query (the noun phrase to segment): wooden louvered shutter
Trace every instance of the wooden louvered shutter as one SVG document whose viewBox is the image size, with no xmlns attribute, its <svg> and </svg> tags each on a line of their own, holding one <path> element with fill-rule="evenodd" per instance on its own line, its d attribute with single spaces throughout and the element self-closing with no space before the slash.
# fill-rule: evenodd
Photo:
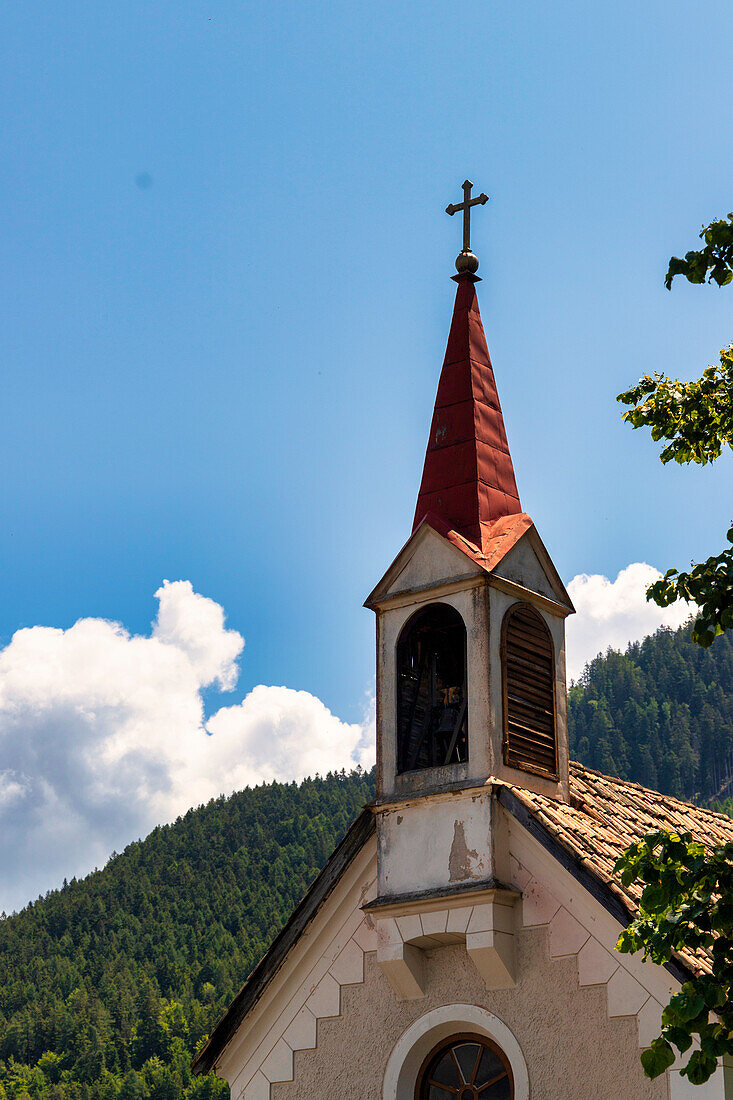
<svg viewBox="0 0 733 1100">
<path fill-rule="evenodd" d="M 503 626 L 504 726 L 504 757 L 506 765 L 553 777 L 557 777 L 557 762 L 555 718 L 554 665 L 553 643 L 548 629 L 540 615 L 530 605 L 520 604 L 508 609 Z"/>
</svg>

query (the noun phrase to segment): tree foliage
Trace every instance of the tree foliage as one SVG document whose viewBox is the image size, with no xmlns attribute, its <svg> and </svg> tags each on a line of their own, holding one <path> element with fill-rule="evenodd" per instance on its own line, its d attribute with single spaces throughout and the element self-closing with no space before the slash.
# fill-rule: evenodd
<svg viewBox="0 0 733 1100">
<path fill-rule="evenodd" d="M 653 441 L 668 440 L 659 455 L 663 464 L 673 460 L 681 464 L 693 462 L 703 465 L 715 461 L 726 447 L 733 447 L 733 347 L 721 349 L 719 364 L 709 366 L 698 380 L 683 382 L 672 380 L 659 373 L 645 376 L 633 387 L 618 397 L 619 402 L 633 407 L 623 414 L 623 419 L 635 428 L 649 427 Z"/>
<path fill-rule="evenodd" d="M 733 213 L 729 213 L 726 219 L 717 220 L 702 228 L 699 236 L 704 242 L 704 248 L 687 252 L 685 258 L 671 257 L 665 281 L 667 288 L 671 289 L 673 279 L 678 275 L 682 275 L 691 283 L 715 282 L 719 286 L 728 285 L 733 279 Z"/>
<path fill-rule="evenodd" d="M 725 446 L 733 448 L 733 347 L 720 351 L 720 366 L 709 366 L 698 381 L 686 382 L 671 380 L 660 374 L 643 377 L 636 386 L 618 397 L 622 403 L 633 406 L 623 417 L 635 428 L 649 427 L 654 441 L 667 440 L 660 454 L 661 462 L 696 463 L 704 465 L 719 458 Z M 733 626 L 733 545 L 728 545 L 721 553 L 693 566 L 691 571 L 667 570 L 663 578 L 649 587 L 647 597 L 663 608 L 680 599 L 694 602 L 700 608 L 692 627 L 693 640 L 706 648 L 714 639 Z M 727 533 L 728 543 L 733 544 L 733 525 Z"/>
<path fill-rule="evenodd" d="M 659 606 L 665 607 L 680 599 L 691 601 L 698 605 L 699 611 L 694 620 L 691 634 L 693 641 L 707 649 L 715 639 L 733 626 L 733 525 L 726 536 L 730 545 L 719 554 L 693 566 L 689 572 L 669 568 L 662 579 L 650 585 L 649 595 Z"/>
<path fill-rule="evenodd" d="M 642 377 L 638 383 L 618 396 L 618 401 L 631 407 L 622 416 L 634 428 L 649 427 L 653 441 L 667 441 L 659 456 L 663 464 L 673 460 L 681 464 L 694 462 L 703 466 L 719 458 L 725 449 L 733 447 L 733 349 L 733 344 L 719 352 L 719 364 L 709 366 L 698 380 L 682 382 L 659 373 Z M 663 608 L 680 599 L 696 601 L 700 609 L 692 627 L 692 637 L 697 644 L 706 647 L 733 625 L 733 546 L 729 546 L 683 573 L 675 568 L 667 570 L 663 579 L 649 587 L 646 597 Z M 690 283 L 714 282 L 723 287 L 733 281 L 733 212 L 725 219 L 712 222 L 701 230 L 704 248 L 671 259 L 665 282 L 669 290 L 676 275 L 683 275 Z M 728 543 L 733 544 L 732 525 L 727 534 Z"/>
<path fill-rule="evenodd" d="M 104 869 L 50 894 L 0 922 L 0 1100 L 228 1100 L 228 1085 L 214 1076 L 191 1078 L 190 1059 L 283 924 L 362 805 L 374 796 L 374 776 L 358 772 L 308 780 L 301 784 L 269 784 L 210 802 L 114 856 Z"/>
<path fill-rule="evenodd" d="M 701 971 L 684 983 L 663 1011 L 661 1035 L 640 1056 L 646 1075 L 653 1078 L 665 1072 L 676 1060 L 675 1048 L 683 1054 L 696 1044 L 681 1072 L 694 1084 L 702 1084 L 711 1077 L 721 1056 L 733 1053 L 733 842 L 708 850 L 688 833 L 681 835 L 664 830 L 652 832 L 626 851 L 615 866 L 626 886 L 638 881 L 643 884 L 638 916 L 620 936 L 617 950 L 627 953 L 641 952 L 660 966 L 671 962 L 676 951 L 707 951 L 712 962 L 710 972 Z"/>
</svg>

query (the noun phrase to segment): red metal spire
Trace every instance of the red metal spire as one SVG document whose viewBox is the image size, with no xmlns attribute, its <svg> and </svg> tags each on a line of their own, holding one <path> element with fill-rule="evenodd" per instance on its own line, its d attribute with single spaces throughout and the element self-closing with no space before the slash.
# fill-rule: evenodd
<svg viewBox="0 0 733 1100">
<path fill-rule="evenodd" d="M 497 533 L 496 520 L 522 513 L 493 371 L 478 307 L 474 275 L 465 270 L 454 277 L 458 284 L 452 322 L 438 389 L 413 527 L 413 532 L 429 513 L 476 545 L 482 554 L 488 554 L 488 540 Z"/>
</svg>

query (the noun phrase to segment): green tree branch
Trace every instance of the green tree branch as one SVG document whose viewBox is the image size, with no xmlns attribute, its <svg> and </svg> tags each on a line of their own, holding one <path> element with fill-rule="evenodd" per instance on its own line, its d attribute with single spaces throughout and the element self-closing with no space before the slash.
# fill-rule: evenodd
<svg viewBox="0 0 733 1100">
<path fill-rule="evenodd" d="M 712 1076 L 721 1056 L 733 1054 L 733 842 L 707 850 L 688 833 L 681 835 L 663 830 L 649 833 L 643 840 L 632 845 L 614 866 L 626 887 L 638 881 L 644 884 L 637 917 L 619 937 L 617 949 L 625 954 L 639 951 L 659 965 L 667 965 L 680 951 L 705 951 L 711 963 L 710 971 L 699 970 L 672 998 L 662 1014 L 662 1033 L 640 1057 L 647 1077 L 654 1078 L 666 1071 L 677 1060 L 673 1047 L 683 1054 L 698 1043 L 681 1072 L 694 1084 L 702 1084 Z"/>
<path fill-rule="evenodd" d="M 705 465 L 718 459 L 725 449 L 733 448 L 733 349 L 733 344 L 719 352 L 719 364 L 709 366 L 698 380 L 682 382 L 659 373 L 643 376 L 635 386 L 618 395 L 617 401 L 630 407 L 622 418 L 634 428 L 649 427 L 653 441 L 665 441 L 660 454 L 661 461 Z M 733 529 L 732 525 L 727 534 L 730 545 L 719 554 L 693 566 L 688 573 L 673 568 L 647 589 L 647 599 L 664 608 L 681 599 L 695 602 L 700 610 L 692 625 L 692 640 L 705 647 L 711 645 L 715 638 L 733 626 Z M 700 235 L 704 242 L 702 250 L 688 252 L 684 259 L 671 258 L 665 282 L 669 290 L 676 275 L 683 275 L 692 283 L 714 282 L 723 287 L 733 281 L 733 216 L 732 212 L 728 217 L 703 227 Z"/>
<path fill-rule="evenodd" d="M 698 612 L 692 624 L 691 634 L 693 641 L 706 648 L 722 633 L 733 626 L 733 545 L 732 544 L 718 555 L 694 566 L 690 572 L 680 572 L 675 569 L 668 570 L 662 579 L 652 584 L 647 591 L 647 599 L 652 599 L 659 607 L 665 607 L 680 599 L 690 601 L 698 605 Z M 733 544 L 733 525 L 727 532 L 728 543 Z"/>
<path fill-rule="evenodd" d="M 706 282 L 714 282 L 721 286 L 729 284 L 733 279 L 733 213 L 729 213 L 727 218 L 712 222 L 701 230 L 700 237 L 705 243 L 701 250 L 688 252 L 684 259 L 677 257 L 671 257 L 665 281 L 666 286 L 670 290 L 674 276 L 683 275 L 691 283 L 700 284 Z"/>
<path fill-rule="evenodd" d="M 659 458 L 665 464 L 673 460 L 680 464 L 695 463 L 705 465 L 719 458 L 725 447 L 733 448 L 733 345 L 719 352 L 720 363 L 707 368 L 699 379 L 683 383 L 657 373 L 645 376 L 632 388 L 617 396 L 620 403 L 634 407 L 623 413 L 622 419 L 634 428 L 649 427 L 653 441 L 668 440 Z"/>
</svg>

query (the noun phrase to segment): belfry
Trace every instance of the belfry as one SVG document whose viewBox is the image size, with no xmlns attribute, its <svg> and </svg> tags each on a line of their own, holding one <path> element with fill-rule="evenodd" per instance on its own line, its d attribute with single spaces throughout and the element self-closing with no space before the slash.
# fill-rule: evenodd
<svg viewBox="0 0 733 1100">
<path fill-rule="evenodd" d="M 463 247 L 456 261 L 455 301 L 412 525 L 409 537 L 365 603 L 376 615 L 377 727 L 376 797 L 357 817 L 294 912 L 245 983 L 193 1064 L 196 1072 L 215 1070 L 230 1083 L 232 1100 L 561 1100 L 692 1100 L 695 1091 L 674 1066 L 654 1082 L 645 1079 L 638 1054 L 659 1034 L 662 1007 L 701 962 L 681 954 L 666 968 L 614 950 L 620 931 L 637 913 L 638 897 L 614 869 L 625 847 L 654 827 L 688 828 L 703 842 L 733 841 L 733 824 L 720 816 L 569 762 L 565 662 L 565 621 L 573 605 L 529 515 L 522 508 L 476 292 L 478 260 L 470 248 L 471 211 L 489 200 L 465 180 L 463 202 L 447 206 L 447 214 L 463 214 Z M 733 1075 L 721 1065 L 709 1100 L 733 1096 Z"/>
</svg>

